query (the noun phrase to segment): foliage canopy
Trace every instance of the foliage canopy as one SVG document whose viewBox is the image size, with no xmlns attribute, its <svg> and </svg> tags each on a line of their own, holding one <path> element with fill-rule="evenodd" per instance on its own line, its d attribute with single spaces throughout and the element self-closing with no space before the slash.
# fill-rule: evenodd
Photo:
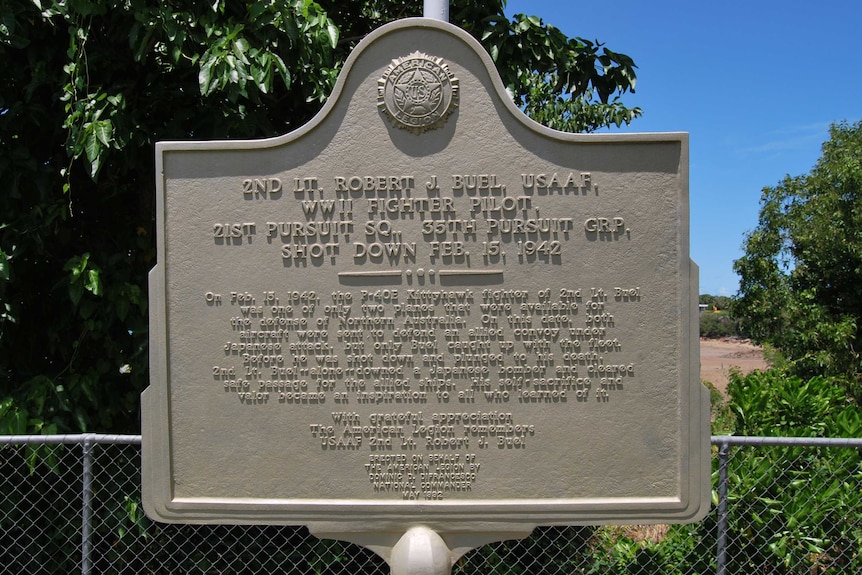
<svg viewBox="0 0 862 575">
<path fill-rule="evenodd" d="M 256 138 L 286 133 L 308 121 L 324 102 L 349 51 L 370 31 L 390 20 L 421 14 L 421 3 L 413 0 L 287 0 L 216 0 L 211 2 L 136 0 L 1 0 L 0 5 L 0 55 L 5 67 L 0 99 L 0 433 L 92 431 L 137 432 L 138 398 L 147 381 L 147 313 L 146 274 L 154 263 L 154 144 L 157 140 Z M 585 130 L 632 121 L 641 111 L 621 105 L 619 96 L 635 88 L 635 66 L 630 58 L 583 39 L 570 38 L 534 17 L 503 15 L 504 1 L 457 0 L 450 9 L 451 20 L 479 39 L 492 55 L 515 100 L 537 118 L 559 128 Z"/>
<path fill-rule="evenodd" d="M 784 355 L 792 372 L 805 378 L 821 375 L 842 377 L 857 402 L 862 399 L 862 374 L 859 344 L 862 326 L 862 123 L 832 125 L 830 139 L 823 145 L 822 156 L 808 175 L 787 177 L 778 185 L 763 189 L 758 226 L 746 238 L 744 256 L 735 262 L 735 269 L 740 276 L 740 290 L 734 309 L 747 331 L 758 341 L 770 344 Z"/>
</svg>

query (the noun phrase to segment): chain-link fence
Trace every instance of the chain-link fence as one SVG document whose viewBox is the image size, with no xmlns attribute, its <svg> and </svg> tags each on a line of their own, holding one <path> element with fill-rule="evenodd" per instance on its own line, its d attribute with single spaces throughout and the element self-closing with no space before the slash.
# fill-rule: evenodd
<svg viewBox="0 0 862 575">
<path fill-rule="evenodd" d="M 862 439 L 756 438 L 716 436 L 714 440 L 713 510 L 699 524 L 678 526 L 623 526 L 538 528 L 529 539 L 487 545 L 464 556 L 453 569 L 458 574 L 761 574 L 862 574 Z M 140 503 L 140 436 L 0 436 L 0 575 L 43 574 L 386 574 L 389 570 L 380 558 L 357 545 L 316 539 L 303 528 L 260 526 L 201 526 L 156 524 L 144 517 Z"/>
</svg>

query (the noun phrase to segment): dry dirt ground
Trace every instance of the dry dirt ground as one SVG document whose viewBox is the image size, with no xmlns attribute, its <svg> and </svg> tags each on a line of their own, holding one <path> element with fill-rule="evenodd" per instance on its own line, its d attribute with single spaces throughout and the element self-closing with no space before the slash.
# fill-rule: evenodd
<svg viewBox="0 0 862 575">
<path fill-rule="evenodd" d="M 725 339 L 700 339 L 700 346 L 701 380 L 710 382 L 724 394 L 726 390 L 730 369 L 734 367 L 745 373 L 758 369 L 764 369 L 768 368 L 761 349 L 745 340 Z"/>
</svg>

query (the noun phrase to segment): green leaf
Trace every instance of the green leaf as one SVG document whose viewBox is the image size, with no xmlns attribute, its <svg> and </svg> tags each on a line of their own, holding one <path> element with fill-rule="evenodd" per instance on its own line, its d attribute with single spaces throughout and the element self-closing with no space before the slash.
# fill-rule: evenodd
<svg viewBox="0 0 862 575">
<path fill-rule="evenodd" d="M 271 60 L 270 61 L 274 63 L 279 74 L 285 84 L 286 88 L 290 89 L 291 83 L 291 76 L 289 71 L 285 63 L 279 55 L 272 53 L 270 55 Z"/>
<path fill-rule="evenodd" d="M 100 145 L 93 122 L 85 125 L 83 136 L 84 142 L 84 149 L 88 161 L 93 162 L 98 158 L 100 150 Z"/>
<path fill-rule="evenodd" d="M 198 76 L 198 82 L 201 95 L 206 96 L 212 92 L 214 84 L 212 81 L 212 67 L 215 59 L 209 58 L 202 62 Z"/>
<path fill-rule="evenodd" d="M 78 408 L 74 408 L 72 414 L 80 432 L 86 432 L 88 428 L 87 423 L 87 418 L 85 413 L 82 409 Z"/>
<path fill-rule="evenodd" d="M 246 53 L 249 49 L 249 44 L 244 38 L 240 37 L 233 41 L 233 51 L 234 55 L 238 57 L 241 61 L 247 64 L 250 63 L 246 57 Z"/>
<path fill-rule="evenodd" d="M 90 265 L 90 253 L 82 254 L 84 255 L 71 257 L 64 266 L 64 270 L 69 272 L 69 290 L 70 298 L 75 305 L 79 304 L 85 290 L 96 296 L 102 296 L 103 290 L 99 270 Z"/>
<path fill-rule="evenodd" d="M 9 262 L 11 260 L 11 256 L 8 256 L 0 247 L 0 280 L 9 281 L 11 272 Z"/>
<path fill-rule="evenodd" d="M 110 146 L 113 133 L 113 127 L 110 119 L 94 122 L 94 132 L 98 140 L 106 147 Z"/>
<path fill-rule="evenodd" d="M 7 433 L 14 435 L 23 434 L 27 432 L 27 420 L 28 420 L 26 412 L 20 409 L 13 409 L 7 417 Z"/>
<path fill-rule="evenodd" d="M 339 31 L 337 27 L 333 23 L 329 22 L 326 27 L 326 31 L 329 39 L 329 44 L 333 49 L 337 47 L 338 40 L 339 36 Z"/>
<path fill-rule="evenodd" d="M 0 422 L 5 415 L 12 407 L 14 403 L 13 399 L 10 397 L 6 397 L 0 400 Z"/>
<path fill-rule="evenodd" d="M 63 270 L 71 272 L 72 277 L 72 281 L 75 281 L 83 272 L 86 268 L 90 256 L 89 251 L 80 256 L 75 256 L 69 259 L 64 266 Z"/>
<path fill-rule="evenodd" d="M 99 271 L 95 269 L 88 270 L 87 281 L 85 285 L 85 289 L 91 293 L 96 296 L 102 296 L 102 284 L 101 284 Z"/>
<path fill-rule="evenodd" d="M 90 162 L 90 176 L 92 180 L 96 180 L 101 169 L 103 159 L 103 155 L 99 154 L 94 160 Z"/>
</svg>

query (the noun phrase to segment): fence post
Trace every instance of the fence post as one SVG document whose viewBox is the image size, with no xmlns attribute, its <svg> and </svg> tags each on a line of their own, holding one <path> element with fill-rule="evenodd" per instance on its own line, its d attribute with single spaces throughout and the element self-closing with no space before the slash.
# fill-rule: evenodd
<svg viewBox="0 0 862 575">
<path fill-rule="evenodd" d="M 86 434 L 83 438 L 82 450 L 83 460 L 82 483 L 82 508 L 81 551 L 82 555 L 81 564 L 81 575 L 90 575 L 92 567 L 92 560 L 91 556 L 92 544 L 91 538 L 92 532 L 92 516 L 93 512 L 92 495 L 93 491 L 92 487 L 93 479 L 92 467 L 94 438 L 93 434 Z"/>
<path fill-rule="evenodd" d="M 727 520 L 728 482 L 728 463 L 730 447 L 728 441 L 724 440 L 719 443 L 719 453 L 718 506 L 717 531 L 716 575 L 725 575 L 726 568 Z"/>
</svg>

